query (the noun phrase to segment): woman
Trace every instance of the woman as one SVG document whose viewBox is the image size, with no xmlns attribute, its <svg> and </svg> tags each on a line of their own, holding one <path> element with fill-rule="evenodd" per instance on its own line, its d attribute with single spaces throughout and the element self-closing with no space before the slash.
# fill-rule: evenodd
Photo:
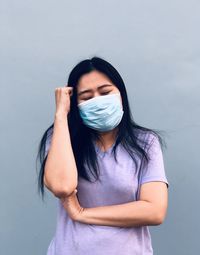
<svg viewBox="0 0 200 255">
<path fill-rule="evenodd" d="M 48 247 L 47 255 L 78 255 L 101 255 L 108 254 L 119 255 L 154 254 L 148 225 L 158 225 L 163 222 L 167 211 L 168 188 L 169 184 L 166 177 L 165 172 L 161 147 L 163 141 L 157 131 L 143 127 L 135 123 L 131 115 L 126 89 L 123 81 L 119 73 L 110 63 L 99 57 L 95 57 L 81 61 L 75 66 L 68 77 L 68 86 L 55 88 L 56 109 L 53 123 L 45 132 L 40 143 L 39 152 L 41 167 L 38 179 L 38 188 L 44 196 L 44 186 L 53 193 L 58 200 L 58 213 L 56 231 Z"/>
</svg>

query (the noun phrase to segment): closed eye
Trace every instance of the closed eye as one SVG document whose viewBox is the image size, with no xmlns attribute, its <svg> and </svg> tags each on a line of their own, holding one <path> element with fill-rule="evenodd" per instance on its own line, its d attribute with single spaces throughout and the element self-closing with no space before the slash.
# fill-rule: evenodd
<svg viewBox="0 0 200 255">
<path fill-rule="evenodd" d="M 108 91 L 106 92 L 102 92 L 101 95 L 105 95 L 111 92 L 112 91 Z M 84 98 L 81 100 L 88 100 L 92 98 L 93 97 L 88 97 L 90 98 Z"/>
<path fill-rule="evenodd" d="M 105 95 L 103 94 L 108 94 L 110 92 L 105 92 L 101 94 Z"/>
</svg>

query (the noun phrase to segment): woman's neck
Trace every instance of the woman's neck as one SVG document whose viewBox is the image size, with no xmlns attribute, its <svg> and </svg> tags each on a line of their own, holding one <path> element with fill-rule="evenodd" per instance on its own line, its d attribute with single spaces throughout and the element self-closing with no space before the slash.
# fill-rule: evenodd
<svg viewBox="0 0 200 255">
<path fill-rule="evenodd" d="M 100 140 L 96 141 L 97 146 L 98 146 L 104 150 L 104 151 L 111 147 L 113 144 L 114 142 L 115 144 L 117 134 L 118 128 L 116 128 L 110 131 L 104 132 L 99 132 Z"/>
</svg>

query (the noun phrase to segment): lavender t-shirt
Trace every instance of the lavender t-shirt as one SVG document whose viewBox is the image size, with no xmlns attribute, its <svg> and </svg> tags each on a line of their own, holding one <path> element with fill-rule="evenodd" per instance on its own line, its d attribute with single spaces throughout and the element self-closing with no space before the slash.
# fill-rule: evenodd
<svg viewBox="0 0 200 255">
<path fill-rule="evenodd" d="M 151 146 L 147 153 L 150 153 L 151 159 L 147 167 L 143 168 L 139 176 L 139 185 L 138 183 L 135 165 L 131 157 L 121 144 L 117 148 L 117 154 L 118 164 L 115 162 L 114 157 L 111 153 L 114 144 L 104 153 L 96 144 L 95 146 L 101 171 L 100 176 L 101 181 L 91 183 L 80 177 L 78 178 L 77 197 L 82 207 L 94 207 L 121 204 L 134 201 L 139 199 L 139 189 L 141 184 L 152 181 L 160 181 L 164 182 L 169 186 L 165 173 L 163 158 L 162 152 L 157 138 L 151 134 L 150 136 L 151 142 Z M 99 225 L 81 223 L 73 220 L 69 217 L 60 200 L 56 197 L 58 209 L 57 215 L 56 230 L 47 250 L 47 255 L 123 255 L 153 255 L 153 250 L 150 233 L 148 226 L 130 227 L 119 227 Z M 51 142 L 47 142 L 46 147 L 46 153 L 47 153 Z"/>
</svg>

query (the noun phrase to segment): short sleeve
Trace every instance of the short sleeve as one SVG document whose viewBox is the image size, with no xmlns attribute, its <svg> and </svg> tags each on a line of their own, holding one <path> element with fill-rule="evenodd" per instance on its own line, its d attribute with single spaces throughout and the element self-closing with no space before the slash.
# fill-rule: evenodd
<svg viewBox="0 0 200 255">
<path fill-rule="evenodd" d="M 148 150 L 148 154 L 150 158 L 149 162 L 148 163 L 142 170 L 141 176 L 140 185 L 147 182 L 154 181 L 161 181 L 166 183 L 167 184 L 167 188 L 169 188 L 169 183 L 166 176 L 164 164 L 163 156 L 160 144 L 158 139 L 155 135 L 151 142 L 151 144 Z"/>
</svg>

